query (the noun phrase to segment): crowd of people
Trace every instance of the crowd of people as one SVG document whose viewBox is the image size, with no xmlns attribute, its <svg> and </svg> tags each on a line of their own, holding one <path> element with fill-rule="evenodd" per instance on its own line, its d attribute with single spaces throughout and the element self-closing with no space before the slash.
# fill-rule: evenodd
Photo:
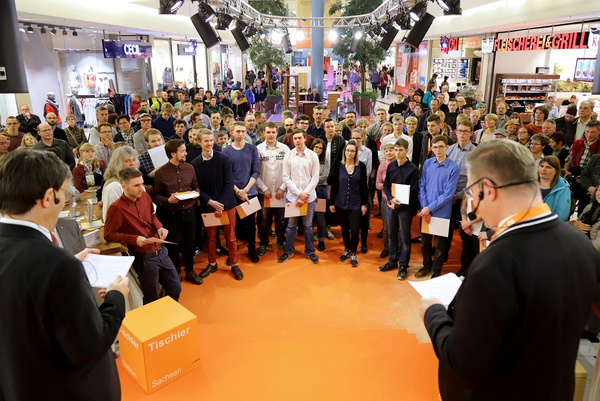
<svg viewBox="0 0 600 401">
<path fill-rule="evenodd" d="M 216 88 L 215 94 L 195 86 L 188 91 L 158 90 L 156 98 L 138 100 L 132 116 L 115 113 L 111 103 L 96 108 L 97 124 L 86 135 L 69 114 L 65 119 L 68 127 L 60 128 L 55 114 L 48 112 L 44 123 L 23 104 L 19 115 L 6 118 L 6 127 L 0 139 L 0 155 L 22 147 L 53 151 L 72 171 L 72 186 L 79 192 L 94 188 L 103 212 L 106 239 L 127 244 L 136 257 L 135 270 L 149 281 L 141 280 L 145 303 L 156 299 L 155 285 L 158 280 L 175 300 L 181 290 L 180 279 L 199 284 L 217 269 L 216 254 L 227 255 L 227 263 L 236 279 L 244 279 L 238 256 L 238 240 L 246 243 L 248 260 L 256 264 L 267 251 L 272 236 L 281 250 L 280 264 L 295 255 L 295 235 L 304 236 L 304 252 L 312 263 L 319 263 L 318 252 L 327 252 L 326 242 L 335 238 L 331 227 L 339 225 L 345 248 L 339 260 L 358 266 L 358 253 L 368 253 L 367 237 L 376 235 L 382 272 L 396 270 L 398 279 L 407 278 L 412 243 L 421 242 L 423 265 L 415 277 L 439 277 L 446 262 L 455 229 L 459 229 L 462 245 L 460 275 L 466 275 L 471 262 L 494 233 L 476 217 L 477 200 L 465 196 L 467 155 L 478 145 L 493 140 L 510 140 L 527 147 L 538 170 L 542 198 L 561 219 L 568 222 L 576 207 L 580 217 L 571 223 L 595 238 L 598 217 L 595 191 L 600 177 L 600 124 L 593 115 L 593 103 L 585 101 L 569 107 L 564 117 L 559 117 L 553 96 L 543 106 L 535 107 L 530 124 L 523 124 L 521 113 L 513 112 L 502 95 L 497 97 L 493 111 L 483 101 L 483 92 L 477 92 L 474 99 L 447 96 L 447 91 L 437 92 L 433 79 L 426 89 L 411 89 L 407 97 L 399 93 L 388 109 L 378 108 L 372 124 L 349 110 L 342 121 L 334 121 L 323 106 L 315 107 L 311 116 L 283 111 L 280 125 L 267 121 L 263 111 L 242 110 L 240 99 L 248 98 L 239 88 Z M 234 210 L 238 205 L 258 198 L 262 209 L 243 218 Z M 450 220 L 447 235 L 430 235 L 428 229 L 432 218 Z M 156 213 L 150 212 L 141 220 L 125 211 L 139 201 L 144 209 L 156 204 Z M 194 261 L 205 245 L 208 249 L 208 266 L 198 274 L 194 270 Z M 149 151 L 163 145 L 168 161 L 164 166 L 155 166 Z M 220 227 L 203 224 L 205 212 L 227 220 Z M 174 192 L 198 191 L 199 199 L 178 200 Z M 259 104 L 263 99 L 263 82 L 258 79 L 252 93 Z M 371 234 L 371 218 L 382 218 L 383 231 Z M 300 215 L 284 218 L 285 203 L 298 207 Z M 420 218 L 422 233 L 410 234 L 414 217 Z M 396 193 L 402 187 L 409 189 L 403 202 Z M 163 237 L 172 244 L 163 246 L 150 238 Z"/>
</svg>

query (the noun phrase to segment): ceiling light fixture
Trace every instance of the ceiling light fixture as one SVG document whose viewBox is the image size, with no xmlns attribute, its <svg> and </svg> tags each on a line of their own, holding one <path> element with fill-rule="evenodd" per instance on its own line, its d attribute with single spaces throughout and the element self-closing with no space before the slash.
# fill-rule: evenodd
<svg viewBox="0 0 600 401">
<path fill-rule="evenodd" d="M 47 32 L 46 28 L 43 26 L 42 26 L 40 30 L 41 35 L 42 34 L 46 34 Z"/>
<path fill-rule="evenodd" d="M 161 15 L 175 14 L 180 7 L 184 4 L 184 0 L 159 0 L 159 8 L 158 10 Z"/>
<path fill-rule="evenodd" d="M 27 28 L 27 33 L 34 33 L 34 30 L 32 26 L 30 24 Z"/>
<path fill-rule="evenodd" d="M 209 22 L 216 17 L 216 14 L 214 10 L 208 3 L 204 2 L 200 2 L 198 6 L 198 11 L 199 13 L 203 18 L 206 22 Z"/>
<path fill-rule="evenodd" d="M 219 12 L 217 16 L 217 22 L 216 29 L 219 30 L 228 30 L 231 24 L 234 19 L 232 16 L 224 12 Z"/>
<path fill-rule="evenodd" d="M 53 35 L 56 35 L 57 32 L 55 28 L 54 28 L 49 32 Z"/>
<path fill-rule="evenodd" d="M 427 6 L 426 2 L 418 2 L 413 6 L 409 12 L 409 14 L 410 18 L 416 22 L 420 21 L 420 20 L 425 12 L 426 12 Z"/>
</svg>

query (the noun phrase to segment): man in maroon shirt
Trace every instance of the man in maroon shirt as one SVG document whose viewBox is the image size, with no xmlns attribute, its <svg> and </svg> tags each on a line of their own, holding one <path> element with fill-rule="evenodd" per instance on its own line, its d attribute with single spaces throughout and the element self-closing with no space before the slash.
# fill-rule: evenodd
<svg viewBox="0 0 600 401">
<path fill-rule="evenodd" d="M 183 139 L 170 139 L 165 145 L 165 151 L 170 160 L 156 171 L 154 181 L 154 199 L 157 206 L 157 217 L 162 221 L 169 232 L 167 240 L 174 243 L 167 245 L 171 259 L 178 273 L 181 271 L 179 253 L 183 255 L 185 269 L 186 273 L 185 280 L 197 285 L 203 284 L 203 280 L 193 271 L 194 259 L 194 249 L 196 226 L 196 221 L 194 204 L 195 198 L 183 200 L 178 199 L 174 194 L 193 191 L 199 192 L 195 171 L 191 164 L 186 163 L 186 146 Z"/>
<path fill-rule="evenodd" d="M 139 170 L 132 168 L 124 168 L 118 175 L 124 192 L 122 196 L 110 205 L 104 227 L 104 236 L 106 240 L 126 244 L 135 256 L 133 266 L 138 275 L 143 293 L 143 303 L 146 304 L 158 299 L 157 283 L 161 284 L 167 294 L 178 302 L 181 290 L 181 284 L 174 266 L 165 247 L 155 241 L 159 239 L 164 240 L 167 236 L 168 232 L 162 225 L 154 213 L 152 201 L 150 197 L 144 189 L 142 174 Z"/>
</svg>

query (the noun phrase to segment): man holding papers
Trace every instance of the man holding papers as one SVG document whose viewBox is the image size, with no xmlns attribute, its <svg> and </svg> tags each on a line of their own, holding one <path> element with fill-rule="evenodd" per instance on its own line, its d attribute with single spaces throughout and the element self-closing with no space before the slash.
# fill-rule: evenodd
<svg viewBox="0 0 600 401">
<path fill-rule="evenodd" d="M 231 270 L 237 280 L 243 280 L 243 274 L 238 266 L 237 239 L 235 235 L 235 226 L 236 216 L 235 208 L 237 204 L 233 190 L 233 179 L 230 158 L 222 152 L 213 151 L 214 141 L 214 135 L 209 129 L 200 129 L 197 135 L 200 139 L 202 148 L 202 154 L 192 161 L 200 191 L 200 197 L 202 205 L 206 206 L 208 213 L 213 213 L 217 218 L 221 218 L 224 214 L 228 216 L 229 224 L 223 226 L 229 253 L 229 260 L 232 265 Z M 205 278 L 218 270 L 216 259 L 217 249 L 217 226 L 210 226 L 206 225 L 208 244 L 208 257 L 209 265 L 200 273 L 200 277 Z"/>
<path fill-rule="evenodd" d="M 304 227 L 305 253 L 314 264 L 318 264 L 319 260 L 315 253 L 313 241 L 313 220 L 317 197 L 316 189 L 319 179 L 319 160 L 316 154 L 305 146 L 307 132 L 301 129 L 294 129 L 292 137 L 295 147 L 285 156 L 283 170 L 283 181 L 287 188 L 286 200 L 299 208 L 307 205 L 307 215 L 301 216 Z M 295 240 L 297 224 L 300 217 L 290 217 L 286 231 L 286 244 L 283 253 L 278 260 L 280 264 L 286 261 L 295 253 Z"/>
<path fill-rule="evenodd" d="M 449 221 L 452 211 L 452 203 L 459 178 L 459 166 L 445 155 L 448 145 L 448 137 L 443 135 L 435 135 L 431 141 L 434 156 L 424 162 L 421 179 L 419 183 L 419 197 L 421 209 L 418 214 L 422 219 L 422 244 L 423 266 L 414 276 L 420 279 L 433 272 L 432 278 L 440 276 L 445 255 L 448 250 L 448 229 L 438 231 L 435 237 L 429 229 L 435 223 Z M 435 255 L 432 255 L 432 240 L 434 240 L 435 248 Z"/>
<path fill-rule="evenodd" d="M 275 230 L 277 238 L 277 243 L 280 248 L 283 248 L 285 241 L 285 233 L 286 225 L 284 217 L 285 203 L 285 191 L 286 187 L 283 181 L 283 164 L 285 156 L 289 153 L 289 149 L 285 144 L 277 142 L 277 125 L 272 122 L 267 122 L 264 129 L 265 142 L 260 143 L 257 147 L 259 153 L 260 165 L 260 174 L 257 180 L 256 184 L 258 188 L 259 198 L 263 207 L 261 225 L 259 229 L 260 246 L 257 254 L 261 256 L 265 254 L 269 243 L 269 234 L 271 230 L 272 221 L 275 220 Z M 280 201 L 281 205 L 271 205 L 271 201 Z M 265 206 L 265 200 L 269 205 Z"/>
<path fill-rule="evenodd" d="M 388 201 L 383 211 L 387 213 L 389 250 L 389 261 L 384 265 L 380 266 L 378 270 L 383 272 L 396 269 L 400 263 L 400 267 L 397 278 L 403 281 L 407 276 L 407 270 L 409 266 L 411 251 L 411 227 L 412 219 L 418 208 L 419 182 L 419 170 L 407 157 L 410 143 L 401 137 L 395 142 L 396 161 L 389 164 L 383 186 L 383 190 Z M 408 203 L 405 196 L 401 197 L 400 190 L 404 192 L 408 191 Z M 399 239 L 401 244 L 400 256 L 398 255 Z M 400 199 L 404 198 L 404 202 Z"/>
<path fill-rule="evenodd" d="M 574 395 L 574 368 L 581 334 L 589 314 L 600 280 L 600 257 L 584 234 L 560 220 L 542 200 L 533 158 L 528 149 L 513 141 L 495 140 L 480 145 L 468 155 L 468 183 L 464 193 L 475 201 L 476 213 L 482 217 L 486 225 L 496 230 L 489 246 L 475 258 L 463 283 L 447 311 L 437 298 L 422 298 L 420 310 L 439 362 L 439 380 L 441 395 L 444 400 L 572 400 Z"/>
<path fill-rule="evenodd" d="M 151 193 L 153 188 L 156 169 L 148 150 L 147 150 L 139 155 L 140 170 L 143 175 L 144 185 L 149 186 Z M 144 138 L 147 145 L 148 149 L 152 149 L 164 144 L 163 136 L 157 129 L 151 128 L 144 133 Z"/>
<path fill-rule="evenodd" d="M 186 146 L 183 139 L 171 139 L 165 145 L 165 152 L 169 158 L 168 162 L 157 170 L 155 176 L 154 199 L 157 205 L 157 216 L 169 232 L 167 240 L 174 243 L 167 245 L 169 255 L 179 275 L 181 273 L 179 253 L 183 256 L 186 275 L 185 280 L 197 285 L 202 284 L 202 279 L 193 271 L 194 261 L 194 250 L 196 226 L 195 207 L 194 209 L 195 199 L 188 196 L 183 201 L 176 196 L 184 192 L 199 193 L 194 167 L 185 161 L 186 155 Z"/>
<path fill-rule="evenodd" d="M 247 134 L 245 123 L 237 121 L 233 123 L 232 137 L 233 143 L 224 149 L 223 153 L 227 155 L 231 162 L 231 166 L 234 183 L 233 191 L 237 199 L 237 205 L 246 202 L 252 198 L 256 197 L 258 193 L 255 184 L 260 172 L 260 164 L 257 147 L 244 141 Z M 253 263 L 258 263 L 259 259 L 256 249 L 255 243 L 256 239 L 256 213 L 252 213 L 243 219 L 236 215 L 237 220 L 236 225 L 236 236 L 241 239 L 246 239 L 248 243 L 248 256 Z"/>
<path fill-rule="evenodd" d="M 69 400 L 114 401 L 122 399 L 117 369 L 111 347 L 125 314 L 125 297 L 129 294 L 128 279 L 119 277 L 100 293 L 105 299 L 99 309 L 80 260 L 90 251 L 78 253 L 79 260 L 64 249 L 59 248 L 52 234 L 60 212 L 64 206 L 70 173 L 69 167 L 51 153 L 17 149 L 0 158 L 0 211 L 3 216 L 0 220 L 0 298 L 3 307 L 0 312 L 0 397 L 4 400 Z"/>
<path fill-rule="evenodd" d="M 142 175 L 139 170 L 132 168 L 125 168 L 119 172 L 119 180 L 123 189 L 123 195 L 109 206 L 104 229 L 105 240 L 127 244 L 135 257 L 133 265 L 139 278 L 143 294 L 143 303 L 146 304 L 159 299 L 157 284 L 161 284 L 167 295 L 178 301 L 181 290 L 181 284 L 174 265 L 167 254 L 167 250 L 157 240 L 164 240 L 168 233 L 154 213 L 154 209 L 151 198 L 144 189 Z"/>
</svg>

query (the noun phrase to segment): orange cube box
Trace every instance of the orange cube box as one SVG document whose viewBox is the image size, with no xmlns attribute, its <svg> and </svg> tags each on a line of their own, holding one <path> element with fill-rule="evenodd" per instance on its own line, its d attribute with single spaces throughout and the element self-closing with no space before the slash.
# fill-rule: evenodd
<svg viewBox="0 0 600 401">
<path fill-rule="evenodd" d="M 159 389 L 199 366 L 200 359 L 199 348 L 198 320 L 196 316 L 171 298 L 167 296 L 158 300 L 128 312 L 119 331 L 119 342 L 121 363 L 125 369 L 144 390 L 149 394 Z"/>
</svg>

